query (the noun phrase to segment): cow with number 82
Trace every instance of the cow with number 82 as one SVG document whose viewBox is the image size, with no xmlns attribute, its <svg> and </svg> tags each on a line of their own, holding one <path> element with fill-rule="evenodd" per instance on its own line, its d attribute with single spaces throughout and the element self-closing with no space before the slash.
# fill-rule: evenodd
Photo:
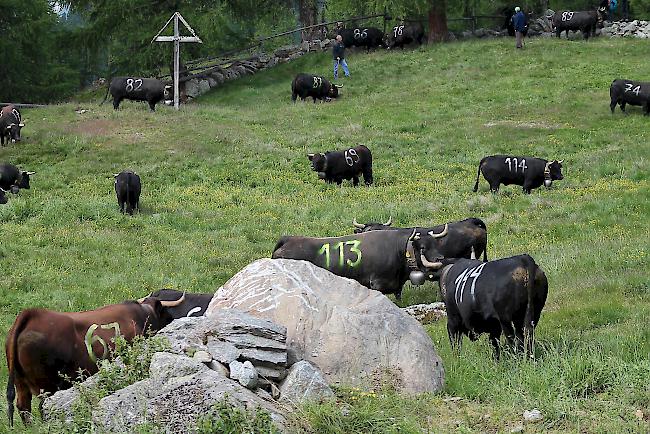
<svg viewBox="0 0 650 434">
<path fill-rule="evenodd" d="M 641 106 L 646 116 L 650 115 L 650 82 L 645 82 L 617 79 L 612 82 L 610 89 L 610 108 L 612 113 L 614 113 L 616 105 L 620 105 L 621 111 L 625 113 L 625 108 L 626 104 Z"/>
</svg>

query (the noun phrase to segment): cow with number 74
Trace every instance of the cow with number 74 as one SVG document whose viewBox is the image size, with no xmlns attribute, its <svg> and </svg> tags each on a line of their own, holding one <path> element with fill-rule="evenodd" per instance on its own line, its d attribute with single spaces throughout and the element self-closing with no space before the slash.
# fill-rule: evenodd
<svg viewBox="0 0 650 434">
<path fill-rule="evenodd" d="M 610 89 L 610 108 L 613 115 L 616 105 L 619 104 L 622 112 L 626 113 L 625 108 L 626 104 L 641 106 L 646 116 L 650 115 L 650 82 L 645 82 L 617 79 L 612 82 Z"/>
</svg>

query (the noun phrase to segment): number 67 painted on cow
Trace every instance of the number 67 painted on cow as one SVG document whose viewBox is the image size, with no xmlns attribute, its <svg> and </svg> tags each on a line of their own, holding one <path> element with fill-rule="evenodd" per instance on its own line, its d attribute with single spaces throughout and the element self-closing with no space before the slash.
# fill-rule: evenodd
<svg viewBox="0 0 650 434">
<path fill-rule="evenodd" d="M 93 363 L 97 363 L 97 358 L 93 350 L 92 346 L 95 342 L 99 342 L 103 348 L 102 359 L 108 356 L 108 349 L 107 344 L 101 337 L 93 334 L 98 327 L 105 330 L 115 329 L 115 335 L 116 337 L 120 335 L 120 330 L 119 323 L 113 322 L 114 323 L 104 324 L 99 325 L 97 324 L 92 324 L 88 329 L 85 335 L 84 341 L 89 357 Z"/>
</svg>

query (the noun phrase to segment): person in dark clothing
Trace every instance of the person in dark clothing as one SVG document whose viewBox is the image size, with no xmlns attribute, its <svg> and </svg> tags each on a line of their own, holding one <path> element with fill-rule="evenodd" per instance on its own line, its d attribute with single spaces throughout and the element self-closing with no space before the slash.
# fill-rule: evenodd
<svg viewBox="0 0 650 434">
<path fill-rule="evenodd" d="M 342 41 L 342 36 L 337 34 L 333 49 L 334 75 L 334 79 L 338 79 L 338 71 L 339 63 L 343 68 L 343 70 L 346 77 L 350 77 L 347 63 L 345 59 L 345 46 Z"/>
<path fill-rule="evenodd" d="M 515 9 L 515 13 L 512 18 L 513 25 L 515 30 L 516 42 L 516 48 L 523 49 L 523 35 L 525 30 L 527 26 L 527 20 L 525 14 L 521 11 L 520 7 L 516 6 Z"/>
</svg>

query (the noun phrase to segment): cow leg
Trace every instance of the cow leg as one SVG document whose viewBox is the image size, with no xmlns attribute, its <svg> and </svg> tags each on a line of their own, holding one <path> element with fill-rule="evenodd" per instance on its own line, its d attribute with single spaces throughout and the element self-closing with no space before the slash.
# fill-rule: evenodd
<svg viewBox="0 0 650 434">
<path fill-rule="evenodd" d="M 560 38 L 561 36 L 561 30 L 558 28 L 560 27 L 556 28 L 556 34 L 557 38 Z"/>
<path fill-rule="evenodd" d="M 16 407 L 25 426 L 29 425 L 31 422 L 31 404 L 32 396 L 31 392 L 29 388 L 26 384 L 21 381 L 16 381 L 15 383 L 17 399 L 16 402 Z"/>
<path fill-rule="evenodd" d="M 644 105 L 644 114 L 645 116 L 649 116 L 650 114 L 650 102 L 647 101 Z"/>
<path fill-rule="evenodd" d="M 532 187 L 530 182 L 526 181 L 525 181 L 522 189 L 525 194 L 530 194 L 531 192 L 531 187 Z"/>
<path fill-rule="evenodd" d="M 490 343 L 492 344 L 493 348 L 493 355 L 495 360 L 498 361 L 500 358 L 500 336 L 501 332 L 500 330 L 497 332 L 490 333 Z"/>
<path fill-rule="evenodd" d="M 494 194 L 498 193 L 499 189 L 499 187 L 500 183 L 498 182 L 492 182 L 494 183 L 490 183 L 490 189 L 493 194 Z"/>
<path fill-rule="evenodd" d="M 613 98 L 612 97 L 610 104 L 610 109 L 612 113 L 613 114 L 614 114 L 616 105 L 617 105 L 617 100 Z"/>
<path fill-rule="evenodd" d="M 373 177 L 372 168 L 370 165 L 363 173 L 364 181 L 367 187 L 373 184 Z"/>
<path fill-rule="evenodd" d="M 523 322 L 519 322 L 519 323 L 514 324 L 515 336 L 516 349 L 517 353 L 522 353 L 524 349 L 524 338 L 525 340 Z"/>
<path fill-rule="evenodd" d="M 121 100 L 120 98 L 116 97 L 115 96 L 113 103 L 114 110 L 118 110 Z"/>
<path fill-rule="evenodd" d="M 507 346 L 510 351 L 515 351 L 515 330 L 512 323 L 501 322 L 501 332 L 505 335 L 506 339 Z"/>
<path fill-rule="evenodd" d="M 457 355 L 460 353 L 462 345 L 462 332 L 458 328 L 448 322 L 447 326 L 449 339 L 450 341 L 450 346 L 453 352 Z"/>
<path fill-rule="evenodd" d="M 293 91 L 292 95 L 291 99 L 293 100 L 291 101 L 295 103 L 297 98 L 297 94 L 298 93 L 294 92 Z"/>
<path fill-rule="evenodd" d="M 626 105 L 626 102 L 625 101 L 621 101 L 620 104 L 621 111 L 624 113 L 626 113 L 625 109 Z"/>
<path fill-rule="evenodd" d="M 151 112 L 155 112 L 155 102 L 151 102 L 150 100 L 149 104 L 150 110 Z"/>
<path fill-rule="evenodd" d="M 359 185 L 359 178 L 358 176 L 354 176 L 353 179 L 353 186 L 355 186 L 355 187 Z"/>
</svg>

